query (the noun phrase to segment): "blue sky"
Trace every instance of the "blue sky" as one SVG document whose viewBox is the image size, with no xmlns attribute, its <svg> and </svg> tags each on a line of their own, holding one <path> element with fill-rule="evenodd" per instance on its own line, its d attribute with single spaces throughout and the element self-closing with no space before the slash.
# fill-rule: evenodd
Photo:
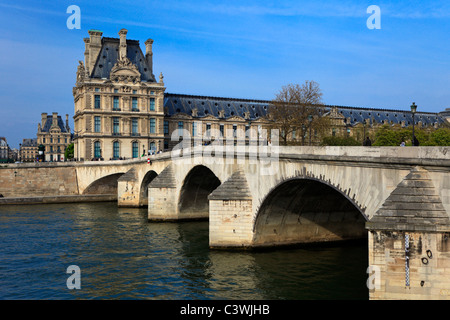
<svg viewBox="0 0 450 320">
<path fill-rule="evenodd" d="M 129 30 L 126 38 L 140 40 L 143 52 L 145 39 L 153 38 L 154 75 L 163 72 L 166 92 L 238 98 L 272 99 L 283 85 L 313 80 L 320 84 L 324 102 L 333 105 L 408 110 L 413 100 L 418 106 L 418 111 L 438 112 L 450 107 L 450 1 L 349 1 L 343 0 L 313 1 L 170 1 L 74 1 L 12 1 L 0 0 L 0 136 L 6 136 L 11 147 L 18 147 L 23 138 L 35 138 L 41 112 L 69 114 L 72 130 L 74 109 L 72 92 L 78 60 L 84 60 L 84 37 L 88 37 L 88 29 L 100 29 L 105 37 L 117 37 L 121 27 Z M 366 11 L 371 4 L 381 8 L 381 29 L 369 30 L 365 24 L 371 14 Z M 71 4 L 81 8 L 81 29 L 67 29 L 66 22 L 70 15 L 66 11 Z"/>
</svg>

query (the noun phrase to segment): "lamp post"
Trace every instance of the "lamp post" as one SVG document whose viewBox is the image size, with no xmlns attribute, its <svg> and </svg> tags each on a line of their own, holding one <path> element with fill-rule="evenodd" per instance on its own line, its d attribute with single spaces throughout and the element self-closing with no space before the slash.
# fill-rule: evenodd
<svg viewBox="0 0 450 320">
<path fill-rule="evenodd" d="M 309 144 L 311 147 L 311 136 L 312 120 L 312 115 L 308 115 L 309 127 Z"/>
<path fill-rule="evenodd" d="M 412 136 L 412 146 L 415 146 L 415 114 L 417 109 L 417 105 L 413 102 L 410 108 L 411 108 L 412 118 L 413 125 Z"/>
<path fill-rule="evenodd" d="M 362 121 L 363 125 L 363 145 L 365 145 L 366 136 L 365 138 L 366 132 L 366 119 L 363 119 L 363 123 Z"/>
</svg>

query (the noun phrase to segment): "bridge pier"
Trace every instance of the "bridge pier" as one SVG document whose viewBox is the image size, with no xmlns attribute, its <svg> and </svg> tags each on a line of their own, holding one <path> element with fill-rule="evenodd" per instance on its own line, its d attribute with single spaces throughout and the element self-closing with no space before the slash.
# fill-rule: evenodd
<svg viewBox="0 0 450 320">
<path fill-rule="evenodd" d="M 237 171 L 232 176 L 209 195 L 210 216 L 209 219 L 209 243 L 211 248 L 224 248 L 251 247 L 253 240 L 252 205 L 252 197 L 245 176 L 242 171 Z"/>
<path fill-rule="evenodd" d="M 169 165 L 148 185 L 148 221 L 166 221 L 179 220 L 178 197 L 178 190 L 172 165 Z"/>
<path fill-rule="evenodd" d="M 387 299 L 391 300 L 400 299 L 411 299 L 415 300 L 432 299 L 450 299 L 450 221 L 432 181 L 429 177 L 426 170 L 416 167 L 396 188 L 366 226 L 369 231 L 369 265 L 374 272 L 372 276 L 376 281 L 368 283 L 370 295 L 370 299 Z"/>
<path fill-rule="evenodd" d="M 139 187 L 135 169 L 132 168 L 118 179 L 117 184 L 117 199 L 119 207 L 139 207 Z"/>
</svg>

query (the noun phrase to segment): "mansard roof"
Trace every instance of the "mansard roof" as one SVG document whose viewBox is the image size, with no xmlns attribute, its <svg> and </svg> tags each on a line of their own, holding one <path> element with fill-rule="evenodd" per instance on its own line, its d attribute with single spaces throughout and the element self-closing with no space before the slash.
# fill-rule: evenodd
<svg viewBox="0 0 450 320">
<path fill-rule="evenodd" d="M 220 119 L 221 118 L 227 119 L 234 116 L 238 116 L 250 121 L 254 121 L 266 115 L 272 101 L 266 100 L 240 99 L 204 96 L 166 93 L 164 99 L 164 106 L 168 116 L 172 116 L 178 113 L 193 114 L 193 110 L 197 109 L 197 117 L 200 118 L 210 115 Z M 332 108 L 337 108 L 338 113 L 342 115 L 346 120 L 349 119 L 352 126 L 364 121 L 369 122 L 383 123 L 385 120 L 390 124 L 402 124 L 403 120 L 406 126 L 412 125 L 412 113 L 409 111 L 390 109 L 381 109 L 343 106 L 325 105 L 322 114 L 330 112 Z M 421 122 L 428 126 L 436 123 L 440 124 L 446 122 L 441 113 L 416 112 L 415 117 L 415 123 Z"/>
<path fill-rule="evenodd" d="M 32 138 L 28 139 L 23 139 L 22 146 L 23 147 L 36 147 L 37 145 L 37 139 L 35 138 Z"/>
<path fill-rule="evenodd" d="M 118 60 L 119 56 L 119 48 L 120 40 L 117 38 L 102 37 L 102 46 L 96 62 L 91 74 L 91 78 L 104 78 L 109 79 L 111 70 Z M 137 40 L 126 39 L 127 47 L 127 57 L 138 69 L 141 75 L 141 81 L 155 82 L 150 68 Z"/>
<path fill-rule="evenodd" d="M 185 113 L 192 116 L 192 110 L 197 109 L 197 117 L 202 118 L 211 115 L 217 118 L 228 118 L 236 116 L 249 120 L 255 120 L 266 115 L 270 102 L 271 101 L 260 100 L 238 99 L 189 95 L 166 93 L 164 99 L 164 106 L 167 110 L 167 114 L 171 116 L 177 113 Z"/>
<path fill-rule="evenodd" d="M 358 123 L 362 123 L 363 121 L 381 123 L 386 121 L 390 124 L 399 124 L 412 125 L 413 121 L 411 112 L 407 111 L 390 109 L 382 109 L 347 107 L 337 106 L 339 113 L 343 115 L 345 119 L 350 119 L 350 124 L 354 125 Z M 433 125 L 436 123 L 440 124 L 446 122 L 441 115 L 437 113 L 421 112 L 416 112 L 414 119 L 415 123 L 422 122 L 425 126 Z"/>
<path fill-rule="evenodd" d="M 47 121 L 46 119 L 45 124 L 42 129 L 41 127 L 41 132 L 50 132 L 50 131 L 52 124 L 53 119 L 52 115 L 47 115 Z M 64 123 L 61 117 L 61 116 L 58 115 L 57 118 L 57 124 L 62 133 L 67 133 L 69 132 Z"/>
</svg>

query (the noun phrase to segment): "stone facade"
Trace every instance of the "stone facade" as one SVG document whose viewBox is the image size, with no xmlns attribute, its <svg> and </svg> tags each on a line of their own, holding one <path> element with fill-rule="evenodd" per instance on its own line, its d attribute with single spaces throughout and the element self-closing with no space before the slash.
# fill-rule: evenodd
<svg viewBox="0 0 450 320">
<path fill-rule="evenodd" d="M 37 161 L 38 149 L 37 143 L 37 139 L 33 139 L 23 139 L 23 141 L 20 147 L 19 153 L 19 157 L 22 162 L 33 162 Z"/>
<path fill-rule="evenodd" d="M 51 116 L 46 113 L 41 113 L 41 123 L 38 124 L 37 139 L 37 146 L 42 145 L 45 147 L 44 155 L 46 162 L 64 161 L 65 159 L 64 154 L 65 150 L 70 143 L 72 138 L 68 121 L 68 116 L 66 113 L 66 120 L 64 125 L 61 117 L 57 112 L 53 112 Z"/>
<path fill-rule="evenodd" d="M 146 51 L 144 56 L 139 46 L 139 41 L 126 39 L 127 30 L 123 29 L 119 33 L 121 39 L 107 38 L 102 38 L 102 32 L 93 30 L 89 31 L 90 38 L 85 38 L 85 62 L 80 61 L 77 72 L 77 81 L 73 91 L 75 106 L 74 122 L 75 126 L 74 152 L 76 160 L 107 159 L 126 159 L 139 157 L 149 150 L 161 150 L 163 143 L 163 97 L 165 88 L 161 74 L 157 83 L 152 72 L 152 39 L 145 41 Z"/>
</svg>

